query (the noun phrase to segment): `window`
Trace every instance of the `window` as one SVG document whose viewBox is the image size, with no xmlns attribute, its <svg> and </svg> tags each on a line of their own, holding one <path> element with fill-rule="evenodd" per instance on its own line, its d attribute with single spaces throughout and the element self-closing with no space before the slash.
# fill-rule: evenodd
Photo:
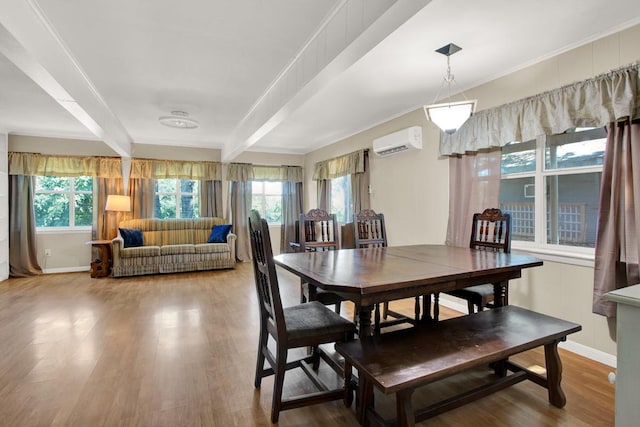
<svg viewBox="0 0 640 427">
<path fill-rule="evenodd" d="M 186 179 L 156 179 L 155 187 L 154 216 L 160 219 L 168 219 L 195 218 L 199 217 L 199 181 Z"/>
<path fill-rule="evenodd" d="M 252 181 L 252 208 L 260 212 L 261 217 L 266 219 L 269 224 L 282 224 L 282 182 L 260 181 Z"/>
<path fill-rule="evenodd" d="M 336 218 L 339 223 L 347 223 L 353 221 L 353 202 L 351 182 L 351 175 L 346 175 L 341 177 L 332 179 L 331 182 L 331 200 L 330 213 L 335 214 Z"/>
<path fill-rule="evenodd" d="M 591 129 L 578 129 L 558 135 L 543 136 L 531 142 L 507 144 L 502 151 L 500 202 L 501 209 L 512 215 L 512 241 L 528 242 L 532 245 L 542 247 L 571 247 L 594 248 L 595 244 L 602 166 L 606 141 L 604 128 Z"/>
<path fill-rule="evenodd" d="M 37 228 L 41 229 L 70 228 L 91 228 L 93 218 L 93 177 L 71 177 L 37 176 L 36 181 L 36 188 L 34 198 L 34 211 Z"/>
</svg>

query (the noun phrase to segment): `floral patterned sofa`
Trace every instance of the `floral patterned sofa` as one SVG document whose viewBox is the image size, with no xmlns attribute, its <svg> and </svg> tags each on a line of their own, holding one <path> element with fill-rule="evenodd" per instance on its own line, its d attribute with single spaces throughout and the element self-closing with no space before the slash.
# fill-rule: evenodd
<svg viewBox="0 0 640 427">
<path fill-rule="evenodd" d="M 235 248 L 236 234 L 229 232 L 224 243 L 208 243 L 213 227 L 229 224 L 224 218 L 211 218 L 181 219 L 166 220 L 156 219 L 137 219 L 122 221 L 119 225 L 118 236 L 112 240 L 113 258 L 112 272 L 114 277 L 217 269 L 234 268 L 236 261 Z M 133 230 L 142 230 L 142 246 L 130 247 L 125 247 L 125 241 L 119 229 L 127 229 L 127 233 Z"/>
</svg>

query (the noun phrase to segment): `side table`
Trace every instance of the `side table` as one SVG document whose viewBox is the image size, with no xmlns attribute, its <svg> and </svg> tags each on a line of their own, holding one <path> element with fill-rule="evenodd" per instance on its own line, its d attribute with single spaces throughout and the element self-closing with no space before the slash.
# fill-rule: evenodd
<svg viewBox="0 0 640 427">
<path fill-rule="evenodd" d="M 93 240 L 86 243 L 100 251 L 100 258 L 91 262 L 91 277 L 93 278 L 109 276 L 111 272 L 112 258 L 111 240 Z"/>
</svg>

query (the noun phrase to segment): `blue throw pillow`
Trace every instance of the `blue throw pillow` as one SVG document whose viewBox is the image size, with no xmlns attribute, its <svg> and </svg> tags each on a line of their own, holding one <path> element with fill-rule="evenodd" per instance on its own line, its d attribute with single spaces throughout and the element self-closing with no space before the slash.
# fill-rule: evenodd
<svg viewBox="0 0 640 427">
<path fill-rule="evenodd" d="M 208 239 L 208 243 L 227 243 L 227 235 L 230 233 L 232 226 L 231 224 L 226 224 L 224 225 L 215 225 L 212 229 L 211 233 Z"/>
<path fill-rule="evenodd" d="M 120 234 L 124 240 L 124 248 L 133 247 L 138 247 L 143 246 L 143 235 L 141 229 L 133 229 L 119 228 Z"/>
</svg>

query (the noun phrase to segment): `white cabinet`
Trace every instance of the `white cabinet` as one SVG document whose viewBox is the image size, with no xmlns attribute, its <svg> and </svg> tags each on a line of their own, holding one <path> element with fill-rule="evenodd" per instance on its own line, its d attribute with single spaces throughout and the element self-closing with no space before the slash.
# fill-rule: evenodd
<svg viewBox="0 0 640 427">
<path fill-rule="evenodd" d="M 606 299 L 617 303 L 617 370 L 615 384 L 615 427 L 622 427 L 637 426 L 640 419 L 640 285 L 635 285 L 610 292 L 605 295 Z"/>
</svg>

